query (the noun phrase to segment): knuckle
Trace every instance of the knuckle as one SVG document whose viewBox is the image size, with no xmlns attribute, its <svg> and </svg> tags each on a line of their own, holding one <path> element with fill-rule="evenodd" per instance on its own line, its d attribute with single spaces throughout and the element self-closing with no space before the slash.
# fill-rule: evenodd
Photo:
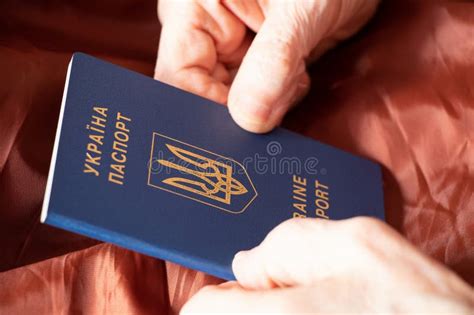
<svg viewBox="0 0 474 315">
<path fill-rule="evenodd" d="M 289 220 L 288 220 L 277 226 L 274 230 L 274 234 L 277 235 L 282 235 L 282 234 L 286 236 L 290 235 L 301 234 L 304 229 L 303 227 L 305 219 L 299 218 L 294 218 Z"/>
<path fill-rule="evenodd" d="M 219 52 L 222 54 L 230 54 L 238 49 L 239 46 L 241 45 L 246 33 L 246 29 L 244 25 L 240 23 L 236 22 L 226 24 L 222 29 L 220 33 L 220 38 L 218 38 L 218 42 L 220 42 Z"/>
<path fill-rule="evenodd" d="M 282 223 L 272 230 L 268 235 L 268 239 L 272 242 L 280 244 L 284 242 L 285 243 L 295 244 L 299 240 L 307 240 L 311 239 L 311 235 L 325 226 L 329 222 L 317 219 L 305 218 L 292 218 Z"/>
<path fill-rule="evenodd" d="M 300 238 L 301 230 L 301 221 L 297 219 L 290 219 L 280 224 L 272 230 L 270 232 L 267 236 L 264 242 L 265 244 L 264 249 L 271 252 L 271 251 L 275 250 L 275 247 L 284 247 L 287 245 L 294 243 L 295 239 Z"/>
<path fill-rule="evenodd" d="M 369 261 L 373 262 L 382 262 L 384 255 L 384 249 L 389 229 L 383 222 L 374 218 L 366 217 L 358 217 L 347 220 L 342 228 L 349 240 L 353 245 L 355 250 Z"/>
<path fill-rule="evenodd" d="M 374 218 L 368 217 L 356 217 L 346 221 L 347 227 L 347 231 L 357 237 L 364 237 L 380 233 L 385 228 L 384 224 L 380 221 Z"/>
</svg>

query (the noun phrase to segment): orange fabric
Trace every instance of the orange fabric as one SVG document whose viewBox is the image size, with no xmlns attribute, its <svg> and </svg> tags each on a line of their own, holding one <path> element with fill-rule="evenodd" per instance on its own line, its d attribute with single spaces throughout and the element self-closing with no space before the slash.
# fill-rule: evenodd
<svg viewBox="0 0 474 315">
<path fill-rule="evenodd" d="M 0 7 L 0 314 L 25 313 L 176 313 L 184 302 L 198 289 L 208 283 L 218 283 L 217 279 L 175 265 L 39 224 L 39 216 L 63 87 L 67 63 L 73 51 L 82 51 L 152 76 L 160 29 L 156 16 L 156 4 L 154 0 L 86 1 L 66 3 L 62 1 L 44 1 L 38 2 L 3 0 Z M 385 0 L 373 21 L 363 32 L 326 55 L 310 69 L 314 87 L 302 104 L 289 115 L 284 124 L 290 129 L 377 161 L 383 165 L 387 221 L 423 251 L 447 265 L 469 282 L 474 283 L 474 3 L 467 1 L 409 1 Z"/>
</svg>

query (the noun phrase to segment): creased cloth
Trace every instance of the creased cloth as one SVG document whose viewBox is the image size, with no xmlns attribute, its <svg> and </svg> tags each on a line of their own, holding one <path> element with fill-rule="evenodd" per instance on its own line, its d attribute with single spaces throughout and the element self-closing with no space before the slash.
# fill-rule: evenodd
<svg viewBox="0 0 474 315">
<path fill-rule="evenodd" d="M 150 76 L 153 72 L 160 28 L 156 15 L 156 2 L 151 0 L 91 1 L 24 1 L 2 0 L 0 7 L 0 314 L 113 314 L 175 314 L 190 296 L 203 286 L 220 280 L 182 267 L 40 224 L 39 217 L 52 149 L 67 65 L 73 51 L 85 52 Z M 472 285 L 474 278 L 474 1 L 412 1 L 385 0 L 376 15 L 363 31 L 327 54 L 311 67 L 312 88 L 309 95 L 284 121 L 284 126 L 302 134 L 379 162 L 383 167 L 385 202 L 387 222 L 398 230 L 422 251 L 447 265 Z"/>
</svg>

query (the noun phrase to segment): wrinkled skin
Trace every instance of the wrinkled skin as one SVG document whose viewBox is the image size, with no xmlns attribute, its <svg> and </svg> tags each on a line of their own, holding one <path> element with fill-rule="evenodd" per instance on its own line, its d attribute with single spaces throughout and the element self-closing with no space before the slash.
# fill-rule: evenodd
<svg viewBox="0 0 474 315">
<path fill-rule="evenodd" d="M 378 0 L 288 1 L 284 0 L 268 1 L 249 0 L 241 1 L 181 1 L 165 0 L 159 2 L 158 13 L 163 26 L 155 73 L 155 78 L 170 84 L 227 105 L 234 120 L 243 128 L 253 132 L 266 132 L 278 125 L 286 112 L 305 94 L 309 87 L 309 77 L 306 71 L 306 65 L 341 40 L 347 38 L 361 28 L 375 12 Z"/>
<path fill-rule="evenodd" d="M 363 314 L 372 313 L 395 314 L 399 313 L 448 314 L 474 314 L 474 291 L 455 274 L 437 262 L 419 252 L 399 234 L 381 221 L 367 218 L 355 218 L 342 221 L 327 221 L 320 219 L 292 219 L 277 226 L 260 245 L 249 251 L 238 253 L 233 262 L 233 270 L 238 282 L 229 282 L 219 285 L 206 287 L 196 294 L 182 309 L 182 313 L 268 312 L 282 314 L 309 313 Z"/>
<path fill-rule="evenodd" d="M 372 312 L 395 313 L 431 313 L 472 314 L 474 310 L 474 294 L 471 288 L 446 268 L 419 252 L 400 235 L 382 222 L 365 217 L 335 222 L 312 219 L 286 221 L 274 229 L 258 247 L 235 256 L 233 267 L 237 281 L 204 288 L 184 306 L 182 313 L 269 312 L 286 314 L 303 313 L 368 313 Z M 160 0 L 159 15 L 163 27 L 154 78 L 227 105 L 233 118 L 243 128 L 253 132 L 266 132 L 278 125 L 286 112 L 307 92 L 310 83 L 305 66 L 340 41 L 357 32 L 372 16 L 377 6 L 377 0 L 281 1 L 184 1 Z"/>
</svg>

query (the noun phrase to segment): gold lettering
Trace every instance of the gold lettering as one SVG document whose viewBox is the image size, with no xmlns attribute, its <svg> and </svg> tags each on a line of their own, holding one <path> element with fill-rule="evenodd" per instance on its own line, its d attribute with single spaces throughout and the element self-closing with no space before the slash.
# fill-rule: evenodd
<svg viewBox="0 0 474 315">
<path fill-rule="evenodd" d="M 308 217 L 304 214 L 299 213 L 297 212 L 293 212 L 293 218 L 305 218 Z"/>
<path fill-rule="evenodd" d="M 316 198 L 314 203 L 316 207 L 315 212 L 316 216 L 321 218 L 328 219 L 329 219 L 329 214 L 328 216 L 327 211 L 330 207 L 329 198 L 329 188 L 328 186 L 323 184 L 317 180 L 315 180 L 315 194 Z"/>
<path fill-rule="evenodd" d="M 293 175 L 293 182 L 296 184 L 302 185 L 306 186 L 306 178 L 298 177 L 300 176 Z"/>
<path fill-rule="evenodd" d="M 83 171 L 85 173 L 93 173 L 95 176 L 99 176 L 99 172 L 90 165 L 86 163 L 85 162 L 84 167 L 85 167 Z"/>
<path fill-rule="evenodd" d="M 306 204 L 302 203 L 293 203 L 293 206 L 294 208 L 299 210 L 304 213 L 307 213 L 306 206 Z"/>
<path fill-rule="evenodd" d="M 124 168 L 125 170 L 125 165 L 117 164 L 111 164 L 111 169 L 115 170 L 118 173 L 122 175 L 126 174 L 125 173 Z"/>
<path fill-rule="evenodd" d="M 102 129 L 99 129 L 93 126 L 91 126 L 88 124 L 87 126 L 86 124 L 86 129 L 96 131 L 98 133 L 104 134 L 106 132 Z"/>
<path fill-rule="evenodd" d="M 98 150 L 98 146 L 96 144 L 92 143 L 88 143 L 87 146 L 87 150 L 89 151 L 100 155 L 102 151 Z M 99 159 L 100 161 L 100 156 Z"/>
<path fill-rule="evenodd" d="M 315 205 L 319 208 L 324 209 L 322 210 L 327 210 L 329 208 L 329 204 L 326 200 L 322 199 L 316 199 L 315 201 Z"/>
<path fill-rule="evenodd" d="M 95 142 L 100 145 L 103 145 L 103 142 L 104 136 L 98 135 L 89 135 L 89 139 L 93 140 Z"/>
<path fill-rule="evenodd" d="M 121 146 L 122 146 L 126 148 L 128 147 L 126 143 L 118 142 L 119 141 L 114 141 L 112 147 L 114 151 L 118 151 L 126 154 L 127 152 L 127 150 L 120 148 L 118 147 Z"/>
<path fill-rule="evenodd" d="M 117 114 L 117 120 L 119 120 L 119 121 L 123 119 L 124 120 L 130 122 L 131 120 L 131 118 L 129 118 L 123 115 L 119 112 Z"/>
<path fill-rule="evenodd" d="M 315 187 L 316 189 L 321 188 L 327 190 L 329 189 L 329 187 L 320 183 L 318 180 L 315 180 Z"/>
<path fill-rule="evenodd" d="M 92 157 L 90 153 L 88 152 L 86 152 L 86 162 L 99 166 L 100 166 L 100 164 L 101 156 Z"/>
<path fill-rule="evenodd" d="M 124 177 L 122 175 L 111 172 L 109 172 L 108 179 L 111 182 L 116 184 L 123 185 L 123 181 L 122 180 Z"/>
<path fill-rule="evenodd" d="M 294 184 L 293 186 L 294 190 L 293 188 L 293 193 L 294 195 L 298 195 L 301 196 L 306 197 L 306 187 L 302 186 L 299 186 Z"/>
<path fill-rule="evenodd" d="M 100 175 L 99 171 L 92 165 L 101 166 L 101 147 L 103 144 L 104 136 L 105 132 L 104 128 L 106 127 L 107 108 L 99 107 L 93 107 L 93 111 L 98 115 L 92 115 L 90 124 L 85 125 L 87 130 L 95 132 L 95 134 L 89 132 L 88 138 L 90 142 L 86 146 L 86 155 L 83 172 L 86 173 L 93 173 L 96 177 Z"/>
<path fill-rule="evenodd" d="M 118 121 L 116 123 L 116 129 L 117 129 L 121 130 L 125 132 L 129 132 L 130 130 L 126 128 L 126 124 L 124 122 Z"/>
<path fill-rule="evenodd" d="M 293 175 L 293 185 L 292 196 L 294 201 L 300 201 L 298 202 L 294 202 L 293 205 L 293 209 L 295 209 L 299 211 L 300 212 L 295 212 L 293 213 L 293 217 L 295 217 L 295 213 L 297 214 L 301 214 L 300 218 L 301 217 L 306 217 L 307 209 L 306 211 L 307 203 L 307 190 L 306 185 L 307 181 L 306 178 L 301 177 L 299 176 Z M 298 213 L 301 212 L 303 213 Z"/>
<path fill-rule="evenodd" d="M 126 155 L 121 153 L 116 152 L 112 152 L 111 157 L 112 155 L 113 160 L 118 163 L 125 163 L 127 159 L 126 160 Z"/>
<path fill-rule="evenodd" d="M 93 110 L 104 117 L 107 117 L 107 110 L 109 109 L 100 107 L 94 107 Z"/>
<path fill-rule="evenodd" d="M 315 193 L 316 197 L 326 200 L 329 200 L 329 193 L 327 192 L 321 191 L 323 190 L 316 189 Z"/>
<path fill-rule="evenodd" d="M 329 216 L 327 216 L 324 210 L 318 208 L 317 210 L 316 208 L 316 216 L 326 219 L 329 219 Z"/>
<path fill-rule="evenodd" d="M 306 199 L 300 197 L 296 195 L 293 195 L 293 198 L 299 201 L 306 203 Z"/>
<path fill-rule="evenodd" d="M 93 124 L 100 127 L 104 128 L 106 127 L 105 125 L 106 119 L 93 115 L 91 120 L 91 124 Z"/>
<path fill-rule="evenodd" d="M 129 122 L 132 120 L 118 112 L 116 116 L 114 139 L 112 146 L 113 151 L 111 155 L 112 160 L 117 164 L 110 164 L 110 171 L 108 177 L 109 181 L 116 184 L 123 185 L 123 182 L 125 174 L 125 164 L 127 160 L 126 156 L 128 147 L 127 143 L 129 140 L 129 133 L 130 131 L 125 122 L 125 121 Z"/>
<path fill-rule="evenodd" d="M 114 134 L 115 139 L 122 142 L 128 142 L 129 138 L 128 134 L 126 132 L 120 131 L 116 131 Z"/>
</svg>

